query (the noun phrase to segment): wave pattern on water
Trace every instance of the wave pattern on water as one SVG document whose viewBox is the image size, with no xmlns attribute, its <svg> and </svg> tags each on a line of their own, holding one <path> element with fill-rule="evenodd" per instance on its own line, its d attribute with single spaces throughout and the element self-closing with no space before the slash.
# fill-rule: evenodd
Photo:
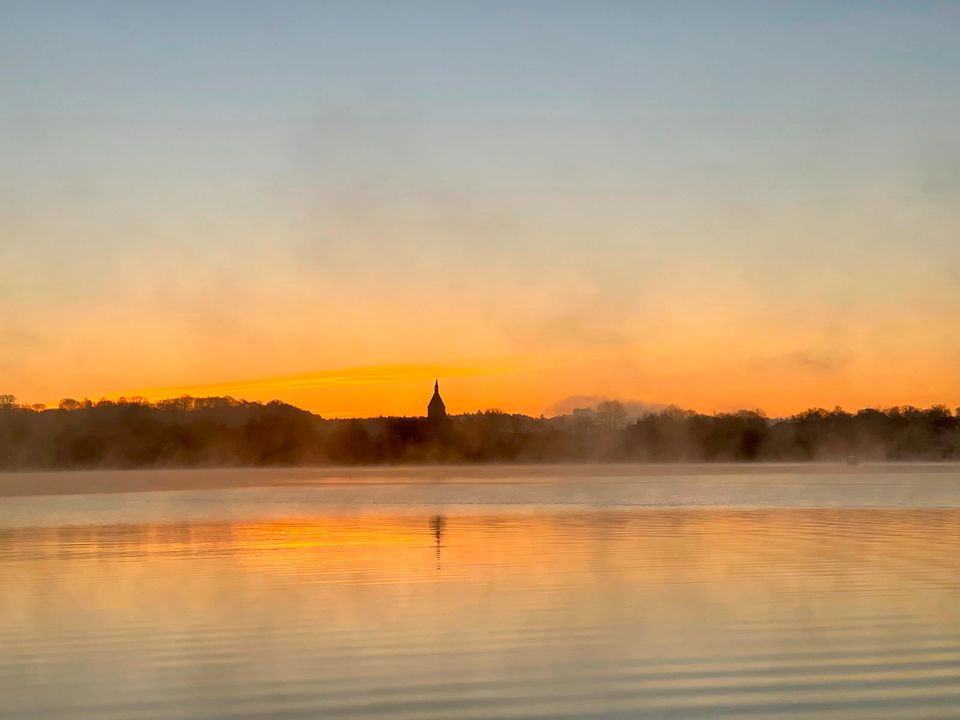
<svg viewBox="0 0 960 720">
<path fill-rule="evenodd" d="M 11 528 L 0 530 L 0 715 L 5 717 L 114 719 L 407 718 L 952 718 L 960 712 L 960 510 L 761 509 L 623 509 L 436 516 L 426 507 L 421 514 L 323 515 L 308 518 Z"/>
</svg>

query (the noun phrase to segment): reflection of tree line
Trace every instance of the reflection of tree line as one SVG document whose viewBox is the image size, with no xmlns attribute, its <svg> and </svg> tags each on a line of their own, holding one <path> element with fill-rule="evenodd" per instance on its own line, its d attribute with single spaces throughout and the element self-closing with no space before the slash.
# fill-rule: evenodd
<svg viewBox="0 0 960 720">
<path fill-rule="evenodd" d="M 861 587 L 868 575 L 888 577 L 895 572 L 902 581 L 955 588 L 956 562 L 940 562 L 937 567 L 922 565 L 925 557 L 953 558 L 949 551 L 960 542 L 960 511 L 953 509 L 723 509 L 657 508 L 535 514 L 509 520 L 502 516 L 472 516 L 457 523 L 454 532 L 457 557 L 443 559 L 458 574 L 493 564 L 517 566 L 567 562 L 605 572 L 629 566 L 642 567 L 646 581 L 682 582 L 686 578 L 748 576 L 767 563 L 791 564 L 795 570 L 806 564 L 820 582 L 832 576 L 831 584 Z M 36 528 L 0 528 L 0 564 L 36 560 L 88 560 L 128 562 L 145 559 L 220 558 L 246 556 L 250 567 L 270 570 L 287 561 L 297 565 L 298 572 L 343 570 L 353 576 L 357 556 L 365 556 L 364 567 L 385 571 L 421 567 L 431 552 L 438 570 L 451 538 L 446 516 L 396 517 L 315 518 L 296 521 L 282 520 L 260 523 L 196 522 Z M 365 538 L 363 542 L 334 543 L 339 552 L 329 551 L 339 533 Z M 763 572 L 764 583 L 783 581 L 782 574 Z M 383 553 L 388 545 L 402 550 L 399 554 Z M 422 541 L 412 546 L 406 541 L 413 535 Z M 833 562 L 824 567 L 824 558 L 832 552 Z M 773 555 L 758 552 L 759 547 L 775 550 Z M 410 547 L 425 551 L 411 554 Z"/>
<path fill-rule="evenodd" d="M 630 420 L 619 403 L 608 403 L 594 412 L 548 419 L 492 411 L 452 417 L 438 423 L 419 418 L 324 419 L 280 402 L 250 403 L 224 398 L 181 398 L 149 405 L 141 399 L 116 402 L 64 401 L 58 409 L 18 406 L 10 396 L 0 396 L 0 468 L 30 468 L 245 465 L 471 462 L 837 460 L 852 457 L 863 459 L 960 459 L 960 418 L 942 405 L 925 410 L 909 407 L 857 412 L 813 410 L 773 422 L 756 411 L 707 415 L 671 408 Z"/>
<path fill-rule="evenodd" d="M 364 518 L 351 518 L 331 527 L 329 517 L 310 520 L 265 522 L 257 523 L 203 522 L 137 523 L 109 525 L 82 525 L 55 527 L 0 528 L 0 560 L 49 558 L 70 559 L 94 558 L 99 559 L 130 558 L 137 556 L 163 557 L 212 556 L 236 553 L 238 547 L 247 552 L 261 552 L 265 549 L 290 547 L 285 543 L 291 535 L 298 538 L 300 548 L 323 547 L 309 543 L 319 535 L 329 538 L 344 532 L 368 531 L 374 534 L 387 528 L 396 531 L 395 521 Z M 429 536 L 439 563 L 447 522 L 444 514 L 430 516 L 428 528 Z"/>
<path fill-rule="evenodd" d="M 80 559 L 130 559 L 141 556 L 161 557 L 208 556 L 227 553 L 236 545 L 235 526 L 229 523 L 217 522 L 196 523 L 190 522 L 172 522 L 168 523 L 138 523 L 107 525 L 82 525 L 55 527 L 10 528 L 0 529 L 0 562 L 18 554 L 21 559 L 35 558 Z"/>
</svg>

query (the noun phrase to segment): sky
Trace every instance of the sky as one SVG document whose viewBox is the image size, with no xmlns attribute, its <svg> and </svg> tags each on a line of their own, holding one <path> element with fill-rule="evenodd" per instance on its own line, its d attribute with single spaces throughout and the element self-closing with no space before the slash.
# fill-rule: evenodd
<svg viewBox="0 0 960 720">
<path fill-rule="evenodd" d="M 947 2 L 364 2 L 5 2 L 0 15 L 0 386 L 23 402 L 55 404 L 63 397 L 214 395 L 289 402 L 328 416 L 423 414 L 436 377 L 451 413 L 491 409 L 547 415 L 606 398 L 714 412 L 756 407 L 776 416 L 812 407 L 960 404 L 960 4 Z"/>
</svg>

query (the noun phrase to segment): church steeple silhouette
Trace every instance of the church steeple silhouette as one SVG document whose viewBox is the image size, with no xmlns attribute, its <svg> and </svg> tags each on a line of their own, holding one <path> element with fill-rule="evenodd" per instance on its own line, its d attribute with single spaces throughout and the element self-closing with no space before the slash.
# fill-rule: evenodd
<svg viewBox="0 0 960 720">
<path fill-rule="evenodd" d="M 439 389 L 438 378 L 435 382 L 434 393 L 428 405 L 427 414 L 428 418 L 436 420 L 442 419 L 446 417 L 446 412 L 445 405 L 439 393 Z"/>
</svg>

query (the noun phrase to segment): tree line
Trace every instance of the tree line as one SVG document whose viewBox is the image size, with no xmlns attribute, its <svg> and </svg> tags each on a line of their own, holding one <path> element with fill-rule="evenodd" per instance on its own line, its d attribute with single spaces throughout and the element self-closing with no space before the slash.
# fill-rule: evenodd
<svg viewBox="0 0 960 720">
<path fill-rule="evenodd" d="M 786 418 L 770 419 L 757 410 L 709 415 L 672 407 L 630 419 L 620 402 L 603 403 L 595 409 L 555 418 L 536 418 L 494 410 L 454 416 L 438 423 L 424 418 L 384 417 L 357 419 L 327 419 L 278 401 L 264 403 L 241 401 L 226 397 L 183 397 L 151 403 L 142 398 L 91 401 L 66 399 L 55 408 L 19 405 L 13 396 L 0 394 L 0 470 L 43 469 L 336 464 L 532 462 L 682 462 L 898 460 L 960 460 L 960 409 L 900 407 L 857 411 L 813 409 Z"/>
</svg>

